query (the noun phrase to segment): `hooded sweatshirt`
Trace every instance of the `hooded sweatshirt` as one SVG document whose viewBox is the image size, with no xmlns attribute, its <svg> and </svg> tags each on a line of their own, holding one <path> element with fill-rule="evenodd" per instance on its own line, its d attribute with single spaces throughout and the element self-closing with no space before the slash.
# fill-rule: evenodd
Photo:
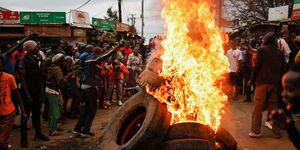
<svg viewBox="0 0 300 150">
<path fill-rule="evenodd" d="M 284 72 L 284 70 L 285 62 L 283 53 L 276 47 L 275 42 L 276 38 L 275 33 L 271 32 L 270 32 L 263 37 L 263 41 L 264 41 L 262 45 L 257 51 L 256 61 L 253 72 L 251 80 L 251 83 L 255 83 L 255 85 L 268 84 L 276 85 L 280 85 L 281 78 Z"/>
</svg>

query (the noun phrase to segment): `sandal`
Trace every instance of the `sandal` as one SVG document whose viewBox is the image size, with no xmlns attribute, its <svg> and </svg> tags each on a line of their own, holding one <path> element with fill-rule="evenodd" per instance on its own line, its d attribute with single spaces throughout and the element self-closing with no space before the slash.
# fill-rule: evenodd
<svg viewBox="0 0 300 150">
<path fill-rule="evenodd" d="M 253 138 L 258 138 L 262 136 L 259 132 L 259 134 L 253 133 L 255 132 L 251 132 L 247 135 Z"/>
</svg>

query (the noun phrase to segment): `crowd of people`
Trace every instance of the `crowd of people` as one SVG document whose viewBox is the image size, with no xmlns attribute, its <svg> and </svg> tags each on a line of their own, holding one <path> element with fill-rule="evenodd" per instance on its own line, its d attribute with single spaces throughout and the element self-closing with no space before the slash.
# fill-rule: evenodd
<svg viewBox="0 0 300 150">
<path fill-rule="evenodd" d="M 49 136 L 58 136 L 62 134 L 59 122 L 63 122 L 66 118 L 79 119 L 73 129 L 73 133 L 86 138 L 95 135 L 90 131 L 97 109 L 107 109 L 114 104 L 123 106 L 123 97 L 131 95 L 131 91 L 125 91 L 129 87 L 136 87 L 138 83 L 134 82 L 143 69 L 147 55 L 154 49 L 154 42 L 150 42 L 148 46 L 142 44 L 133 46 L 129 43 L 108 43 L 88 44 L 78 43 L 70 46 L 66 41 L 59 39 L 54 39 L 50 49 L 42 52 L 39 41 L 29 40 L 23 43 L 21 48 L 11 49 L 10 45 L 5 43 L 1 45 L 0 72 L 0 149 L 6 150 L 10 147 L 8 140 L 14 125 L 16 115 L 20 115 L 21 147 L 25 148 L 29 146 L 27 131 L 28 116 L 32 116 L 32 124 L 35 130 L 35 139 L 50 141 Z M 299 113 L 300 107 L 300 68 L 300 60 L 299 47 L 300 43 L 289 33 L 288 26 L 283 26 L 279 37 L 274 33 L 269 33 L 251 41 L 235 40 L 231 41 L 226 52 L 230 66 L 229 78 L 233 88 L 229 94 L 229 100 L 235 100 L 241 94 L 246 95 L 245 103 L 253 101 L 254 107 L 252 114 L 252 121 L 249 136 L 256 138 L 261 137 L 262 113 L 267 109 L 268 115 L 264 125 L 272 130 L 275 138 L 281 138 L 280 129 L 287 130 L 289 137 L 296 147 L 300 149 L 300 134 L 296 127 L 291 114 Z M 49 122 L 47 135 L 41 132 L 41 115 L 44 120 Z M 68 108 L 69 100 L 73 100 Z M 112 98 L 115 92 L 116 98 Z"/>
<path fill-rule="evenodd" d="M 228 94 L 230 100 L 235 100 L 239 94 L 244 94 L 246 98 L 244 101 L 249 102 L 253 101 L 254 106 L 252 114 L 251 128 L 250 130 L 249 137 L 258 138 L 262 136 L 261 131 L 262 117 L 263 111 L 269 111 L 264 125 L 273 131 L 274 138 L 281 138 L 280 128 L 288 131 L 288 136 L 296 147 L 300 150 L 300 134 L 296 127 L 291 115 L 294 113 L 299 113 L 300 107 L 299 103 L 300 93 L 299 80 L 300 82 L 299 73 L 300 59 L 299 46 L 300 44 L 298 39 L 290 33 L 287 25 L 282 25 L 281 33 L 277 34 L 271 32 L 261 36 L 257 40 L 254 38 L 249 41 L 240 39 L 231 41 L 228 49 L 226 52 L 230 65 L 230 72 L 229 76 L 232 86 L 232 90 Z"/>
<path fill-rule="evenodd" d="M 83 137 L 89 137 L 95 135 L 90 131 L 97 109 L 107 109 L 114 104 L 122 106 L 124 96 L 129 96 L 135 92 L 125 90 L 137 86 L 135 80 L 144 67 L 147 54 L 153 49 L 151 43 L 146 46 L 142 42 L 134 46 L 129 42 L 118 43 L 104 42 L 96 44 L 89 44 L 77 43 L 74 45 L 69 45 L 66 41 L 59 39 L 53 39 L 51 48 L 43 52 L 38 41 L 29 40 L 23 43 L 22 47 L 17 49 L 11 49 L 10 45 L 6 43 L 1 44 L 0 77 L 0 150 L 6 150 L 11 146 L 8 142 L 10 134 L 14 126 L 16 115 L 20 115 L 21 147 L 25 148 L 29 146 L 27 131 L 27 127 L 29 116 L 32 116 L 32 125 L 35 130 L 35 138 L 44 141 L 50 141 L 49 136 L 57 136 L 62 135 L 62 130 L 58 124 L 68 118 L 78 120 L 72 132 Z M 48 135 L 42 133 L 41 126 L 41 118 L 48 122 Z M 116 99 L 112 97 L 116 92 Z M 69 108 L 68 103 L 72 104 Z"/>
</svg>

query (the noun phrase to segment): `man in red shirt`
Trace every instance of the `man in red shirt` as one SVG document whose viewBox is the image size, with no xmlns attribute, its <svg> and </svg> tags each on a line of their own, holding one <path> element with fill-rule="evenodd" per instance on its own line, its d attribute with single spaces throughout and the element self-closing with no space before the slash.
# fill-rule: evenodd
<svg viewBox="0 0 300 150">
<path fill-rule="evenodd" d="M 3 58 L 4 57 L 0 57 L 0 149 L 3 150 L 7 150 L 8 148 L 8 139 L 13 127 L 16 114 L 15 113 L 16 108 L 15 108 L 11 99 L 11 95 L 13 95 L 17 100 L 21 109 L 22 115 L 21 119 L 26 119 L 27 117 L 19 92 L 17 91 L 17 87 L 16 82 L 13 76 L 7 73 L 3 72 L 4 70 L 4 66 L 5 62 Z"/>
<path fill-rule="evenodd" d="M 103 76 L 106 75 L 108 76 L 109 83 L 109 87 L 106 95 L 105 102 L 106 105 L 111 105 L 111 103 L 109 101 L 110 97 L 113 93 L 114 87 L 116 84 L 116 92 L 118 104 L 120 107 L 123 103 L 122 102 L 123 90 L 124 74 L 128 75 L 129 73 L 129 72 L 123 63 L 121 63 L 116 57 L 115 59 L 112 63 L 112 64 L 105 67 L 106 71 L 104 70 L 103 69 L 101 73 Z"/>
</svg>

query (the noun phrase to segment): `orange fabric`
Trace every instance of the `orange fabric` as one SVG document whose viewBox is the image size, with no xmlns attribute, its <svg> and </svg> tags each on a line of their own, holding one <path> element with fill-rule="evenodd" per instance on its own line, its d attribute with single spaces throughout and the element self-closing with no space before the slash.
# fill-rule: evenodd
<svg viewBox="0 0 300 150">
<path fill-rule="evenodd" d="M 15 108 L 12 101 L 11 100 L 11 90 L 13 90 L 17 89 L 16 81 L 15 80 L 13 76 L 9 74 L 3 72 L 1 76 L 0 77 L 0 116 L 3 116 L 11 114 L 15 109 Z"/>
<path fill-rule="evenodd" d="M 105 71 L 104 68 L 101 72 L 101 74 L 102 76 L 107 75 L 109 79 L 109 81 L 113 81 L 117 78 L 122 79 L 124 79 L 124 73 L 127 74 L 129 74 L 129 72 L 125 65 L 124 66 L 121 62 L 121 66 L 122 72 L 120 72 L 118 76 L 115 76 L 115 74 L 113 70 L 113 66 L 111 65 L 107 67 L 108 71 Z"/>
</svg>

